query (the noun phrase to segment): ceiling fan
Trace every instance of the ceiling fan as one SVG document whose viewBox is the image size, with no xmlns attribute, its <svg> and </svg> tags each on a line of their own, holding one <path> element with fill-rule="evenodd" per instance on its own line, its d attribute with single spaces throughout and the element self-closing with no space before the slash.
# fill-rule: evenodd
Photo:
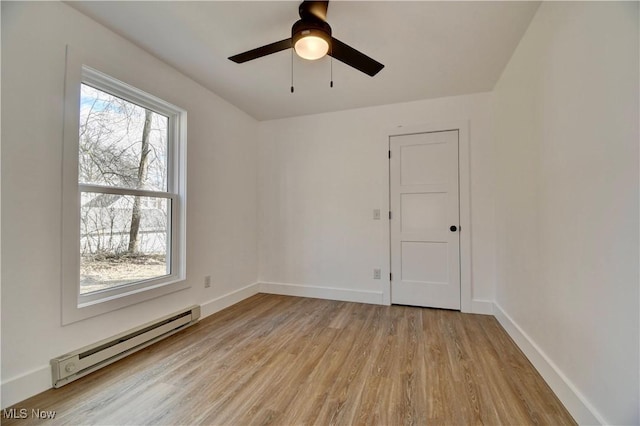
<svg viewBox="0 0 640 426">
<path fill-rule="evenodd" d="M 375 60 L 333 37 L 331 28 L 326 21 L 327 10 L 329 1 L 312 1 L 304 0 L 299 7 L 299 14 L 301 19 L 294 23 L 291 30 L 291 37 L 229 57 L 232 62 L 242 63 L 291 48 L 302 58 L 310 60 L 316 60 L 328 55 L 370 76 L 375 75 L 385 66 Z"/>
</svg>

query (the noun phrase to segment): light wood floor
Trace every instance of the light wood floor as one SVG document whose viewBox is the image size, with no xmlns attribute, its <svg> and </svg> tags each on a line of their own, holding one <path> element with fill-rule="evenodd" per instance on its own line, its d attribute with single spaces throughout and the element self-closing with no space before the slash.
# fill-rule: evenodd
<svg viewBox="0 0 640 426">
<path fill-rule="evenodd" d="M 209 424 L 232 425 L 266 424 L 283 425 L 314 424 L 365 425 L 488 424 L 576 424 L 542 379 L 493 317 L 403 306 L 382 306 L 260 294 L 205 319 L 193 327 L 108 367 L 57 390 L 50 390 L 15 406 L 21 408 L 57 411 L 55 420 L 42 421 L 48 424 Z M 3 420 L 3 424 L 30 424 L 33 420 Z"/>
</svg>

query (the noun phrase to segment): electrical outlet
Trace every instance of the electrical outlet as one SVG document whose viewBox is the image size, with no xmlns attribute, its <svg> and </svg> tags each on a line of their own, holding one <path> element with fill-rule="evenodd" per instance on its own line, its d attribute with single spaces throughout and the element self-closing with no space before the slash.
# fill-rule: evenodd
<svg viewBox="0 0 640 426">
<path fill-rule="evenodd" d="M 373 278 L 376 279 L 381 279 L 381 269 L 377 268 L 373 270 Z"/>
<path fill-rule="evenodd" d="M 211 276 L 205 276 L 204 283 L 204 287 L 206 288 L 210 288 L 211 286 Z"/>
<path fill-rule="evenodd" d="M 374 209 L 373 212 L 373 219 L 376 220 L 380 220 L 381 218 L 381 214 L 380 209 Z"/>
</svg>

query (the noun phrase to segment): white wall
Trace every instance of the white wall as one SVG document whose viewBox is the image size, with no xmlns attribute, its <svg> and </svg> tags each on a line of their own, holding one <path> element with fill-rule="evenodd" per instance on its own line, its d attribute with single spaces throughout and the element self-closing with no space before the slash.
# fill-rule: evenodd
<svg viewBox="0 0 640 426">
<path fill-rule="evenodd" d="M 552 3 L 543 3 L 494 90 L 497 250 L 496 313 L 580 423 L 639 424 L 639 248 L 639 169 L 638 2 Z"/>
<path fill-rule="evenodd" d="M 2 3 L 2 371 L 2 408 L 50 387 L 49 359 L 193 304 L 205 304 L 205 315 L 233 298 L 215 299 L 255 283 L 257 272 L 257 172 L 256 121 L 170 67 L 62 3 Z M 114 312 L 62 327 L 60 305 L 60 266 L 62 135 L 66 44 L 110 61 L 119 72 L 116 77 L 186 109 L 188 113 L 187 277 L 192 288 Z M 202 283 L 205 275 L 212 275 L 212 288 L 204 290 Z"/>
<path fill-rule="evenodd" d="M 373 268 L 382 268 L 383 278 L 389 277 L 388 221 L 385 216 L 388 205 L 388 132 L 399 126 L 461 122 L 468 122 L 470 138 L 472 277 L 473 298 L 479 300 L 494 300 L 494 234 L 492 184 L 492 154 L 490 132 L 490 94 L 481 94 L 421 101 L 263 122 L 259 124 L 260 138 L 259 147 L 260 281 L 264 290 L 311 296 L 380 303 L 383 285 L 388 285 L 388 279 L 373 280 Z M 382 209 L 382 221 L 373 220 L 373 209 Z"/>
</svg>

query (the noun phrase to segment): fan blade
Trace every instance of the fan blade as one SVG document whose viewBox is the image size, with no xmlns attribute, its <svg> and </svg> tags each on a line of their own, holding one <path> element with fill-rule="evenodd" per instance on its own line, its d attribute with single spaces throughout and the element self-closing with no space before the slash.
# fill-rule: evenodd
<svg viewBox="0 0 640 426">
<path fill-rule="evenodd" d="M 378 62 L 335 38 L 332 37 L 332 45 L 329 54 L 336 59 L 370 76 L 376 75 L 379 71 L 383 69 L 384 65 Z"/>
<path fill-rule="evenodd" d="M 302 20 L 313 18 L 318 19 L 322 21 L 326 21 L 327 10 L 329 1 L 315 1 L 305 0 L 300 4 L 299 9 L 299 15 Z"/>
<path fill-rule="evenodd" d="M 232 56 L 228 58 L 232 61 L 238 63 L 243 63 L 252 60 L 275 53 L 280 51 L 288 49 L 292 47 L 292 42 L 291 37 L 287 39 L 283 40 L 273 43 Z"/>
</svg>

